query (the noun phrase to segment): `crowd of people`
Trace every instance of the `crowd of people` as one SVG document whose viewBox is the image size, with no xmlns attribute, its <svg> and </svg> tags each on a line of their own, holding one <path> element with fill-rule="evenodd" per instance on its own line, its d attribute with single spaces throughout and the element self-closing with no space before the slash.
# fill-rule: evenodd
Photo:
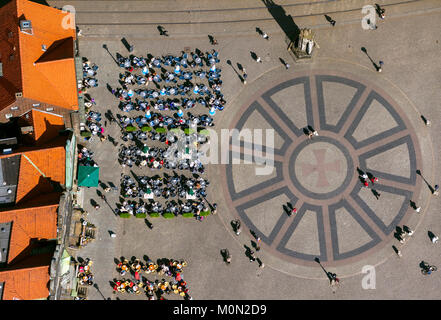
<svg viewBox="0 0 441 320">
<path fill-rule="evenodd" d="M 121 100 L 120 108 L 124 111 L 129 111 L 137 107 L 143 111 L 152 109 L 163 110 L 177 110 L 181 108 L 188 109 L 193 107 L 198 103 L 212 110 L 223 110 L 226 102 L 221 91 L 222 86 L 221 69 L 216 68 L 216 64 L 220 61 L 216 50 L 204 53 L 197 49 L 195 53 L 188 54 L 183 51 L 180 56 L 169 55 L 161 57 L 154 57 L 147 53 L 147 58 L 134 56 L 124 57 L 118 54 L 117 59 L 120 67 L 125 69 L 125 73 L 120 73 L 120 81 L 122 88 L 112 89 L 112 93 Z M 134 89 L 130 86 L 147 86 L 152 81 L 158 90 Z M 164 81 L 165 85 L 161 90 L 159 83 Z M 141 70 L 141 74 L 134 74 L 136 70 Z M 182 97 L 194 95 L 194 99 Z M 199 82 L 192 81 L 194 77 Z M 136 93 L 136 99 L 132 100 Z"/>
<path fill-rule="evenodd" d="M 160 202 L 149 199 L 148 203 L 140 199 L 138 202 L 131 200 L 125 200 L 117 206 L 119 213 L 128 213 L 132 215 L 141 214 L 153 213 L 161 215 L 168 213 L 172 214 L 176 216 L 181 215 L 190 214 L 198 220 L 201 221 L 204 219 L 203 212 L 209 212 L 209 209 L 203 200 L 192 200 L 188 199 L 184 202 L 181 200 L 174 200 L 166 201 L 164 207 Z"/>
<path fill-rule="evenodd" d="M 104 135 L 104 128 L 101 122 L 101 113 L 92 110 L 92 106 L 96 105 L 95 99 L 90 96 L 86 91 L 85 88 L 96 87 L 98 86 L 98 80 L 94 78 L 97 74 L 98 66 L 94 64 L 91 65 L 90 61 L 83 57 L 83 81 L 82 88 L 80 88 L 80 93 L 83 92 L 84 93 L 86 124 L 88 128 L 92 135 L 97 136 L 102 140 L 106 139 Z M 86 136 L 86 141 L 88 138 Z"/>
<path fill-rule="evenodd" d="M 187 170 L 196 175 L 204 174 L 205 169 L 200 159 L 203 153 L 197 150 L 198 146 L 208 142 L 208 135 L 201 134 L 200 130 L 214 125 L 213 116 L 217 110 L 222 111 L 226 102 L 222 93 L 221 70 L 215 66 L 220 61 L 216 50 L 204 53 L 197 49 L 192 53 L 182 52 L 178 55 L 166 55 L 158 58 L 148 53 L 146 57 L 133 55 L 127 57 L 117 54 L 117 61 L 124 70 L 118 75 L 121 87 L 108 89 L 120 100 L 119 107 L 126 114 L 117 116 L 117 121 L 121 129 L 122 141 L 133 143 L 122 145 L 118 154 L 121 166 L 156 169 Z M 140 212 L 151 210 L 155 212 L 172 212 L 176 214 L 191 212 L 195 214 L 207 208 L 202 201 L 186 204 L 167 202 L 164 207 L 152 201 L 153 197 L 169 198 L 178 197 L 190 200 L 201 199 L 206 196 L 207 180 L 200 178 L 189 179 L 176 176 L 162 181 L 162 186 L 157 178 L 143 176 L 142 181 L 151 181 L 151 183 L 135 183 L 126 175 L 121 181 L 123 197 L 133 200 L 139 197 L 141 201 L 126 201 L 120 203 L 121 212 Z M 183 111 L 198 106 L 210 109 L 208 114 L 195 115 L 187 111 L 185 116 Z M 147 141 L 165 143 L 165 147 L 148 144 Z M 149 199 L 154 203 L 145 204 L 141 199 Z M 194 188 L 185 188 L 186 183 L 192 183 Z M 170 129 L 181 129 L 177 135 Z M 173 114 L 165 115 L 164 111 L 173 111 Z M 133 116 L 131 112 L 143 112 Z"/>
<path fill-rule="evenodd" d="M 138 167 L 147 167 L 151 169 L 164 169 L 162 168 L 171 169 L 188 170 L 195 174 L 203 174 L 205 171 L 204 167 L 198 155 L 190 155 L 186 158 L 183 157 L 183 152 L 178 149 L 163 148 L 155 147 L 148 147 L 145 143 L 143 147 L 139 147 L 135 145 L 127 146 L 122 146 L 119 152 L 119 162 L 123 167 L 127 166 L 131 168 L 134 164 Z"/>
<path fill-rule="evenodd" d="M 86 93 L 88 88 L 95 87 L 99 86 L 98 85 L 98 81 L 95 77 L 97 74 L 98 67 L 96 64 L 92 64 L 87 58 L 83 57 L 83 79 L 81 83 L 80 85 L 79 83 L 79 93 Z"/>
<path fill-rule="evenodd" d="M 79 263 L 77 277 L 80 285 L 85 285 L 89 286 L 93 285 L 93 275 L 91 272 L 91 268 L 93 261 L 88 258 L 85 259 L 87 260 L 83 260 Z"/>
<path fill-rule="evenodd" d="M 78 156 L 78 164 L 84 166 L 98 166 L 93 159 L 93 157 L 94 153 L 85 147 L 80 145 L 78 147 L 79 151 L 80 149 Z"/>
<path fill-rule="evenodd" d="M 156 197 L 163 197 L 166 199 L 173 197 L 186 198 L 189 192 L 193 191 L 193 195 L 197 198 L 201 200 L 206 196 L 206 188 L 209 184 L 209 181 L 204 179 L 200 176 L 196 178 L 189 178 L 183 175 L 178 175 L 176 174 L 173 176 L 164 175 L 163 177 L 157 175 L 153 177 L 143 176 L 137 177 L 137 181 L 129 176 L 124 176 L 121 181 L 121 192 L 124 198 L 137 198 L 135 197 L 147 198 L 148 194 L 151 194 Z"/>
<path fill-rule="evenodd" d="M 209 127 L 214 126 L 213 118 L 208 115 L 202 114 L 204 115 L 195 116 L 190 113 L 187 118 L 182 115 L 176 114 L 172 117 L 167 116 L 159 113 L 152 113 L 148 111 L 145 116 L 130 117 L 118 115 L 119 124 L 123 128 L 125 128 L 136 125 L 141 128 L 147 126 L 154 128 L 169 128 L 167 129 L 179 128 L 183 129 L 191 127 Z"/>
<path fill-rule="evenodd" d="M 133 256 L 131 260 L 125 259 L 118 263 L 116 269 L 121 277 L 130 276 L 130 278 L 114 279 L 112 282 L 114 293 L 121 292 L 119 293 L 141 294 L 143 289 L 149 300 L 166 300 L 164 295 L 173 293 L 181 296 L 185 299 L 192 300 L 192 297 L 188 294 L 189 290 L 183 276 L 183 268 L 187 266 L 187 262 L 182 260 L 166 259 L 158 259 L 156 263 L 148 258 L 145 263 Z M 161 277 L 171 277 L 171 281 L 166 281 L 166 278 L 150 280 L 141 275 L 144 273 L 151 276 L 156 274 Z"/>
</svg>

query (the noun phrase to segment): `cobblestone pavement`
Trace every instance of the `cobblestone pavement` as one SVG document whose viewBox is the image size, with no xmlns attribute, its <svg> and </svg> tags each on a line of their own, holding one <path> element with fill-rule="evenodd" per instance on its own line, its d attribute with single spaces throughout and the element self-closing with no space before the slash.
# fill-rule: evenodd
<svg viewBox="0 0 441 320">
<path fill-rule="evenodd" d="M 149 230 L 142 219 L 118 219 L 105 204 L 96 212 L 88 200 L 97 198 L 95 189 L 85 189 L 84 208 L 90 212 L 89 219 L 98 226 L 98 239 L 80 251 L 77 255 L 94 259 L 95 278 L 104 296 L 115 298 L 108 281 L 116 277 L 114 258 L 125 256 L 186 259 L 189 264 L 183 274 L 195 299 L 439 299 L 440 276 L 424 277 L 419 270 L 421 259 L 437 265 L 440 260 L 438 245 L 430 242 L 428 232 L 441 233 L 440 201 L 428 188 L 440 182 L 439 142 L 435 135 L 441 129 L 438 109 L 440 76 L 435 66 L 441 65 L 440 48 L 441 7 L 439 1 L 379 1 L 386 7 L 386 19 L 379 21 L 377 30 L 362 30 L 361 7 L 369 1 L 324 1 L 308 4 L 304 1 L 279 2 L 299 27 L 312 27 L 319 45 L 311 62 L 294 63 L 287 51 L 284 31 L 261 1 L 185 1 L 178 4 L 167 1 L 87 1 L 48 1 L 59 8 L 68 3 L 76 7 L 78 24 L 84 34 L 80 38 L 80 53 L 100 66 L 98 77 L 100 86 L 90 91 L 97 101 L 97 110 L 103 113 L 108 109 L 119 112 L 114 97 L 107 91 L 106 84 L 116 87 L 119 70 L 109 54 L 128 54 L 120 40 L 123 36 L 133 45 L 135 55 L 179 53 L 186 48 L 212 49 L 207 36 L 211 34 L 218 40 L 223 81 L 223 89 L 227 102 L 225 109 L 215 115 L 216 129 L 274 129 L 274 145 L 266 146 L 263 139 L 263 155 L 274 150 L 274 170 L 268 175 L 255 175 L 256 164 L 209 164 L 206 174 L 210 181 L 208 201 L 218 203 L 218 213 L 200 222 L 190 219 L 151 219 L 155 229 Z M 121 173 L 130 173 L 117 163 L 117 150 L 110 142 L 90 142 L 100 168 L 100 179 L 118 184 Z M 245 246 L 252 247 L 252 230 L 263 240 L 257 255 L 265 264 L 264 270 L 245 257 Z M 362 286 L 364 265 L 375 265 L 376 290 L 365 290 Z M 314 261 L 317 256 L 325 269 L 336 273 L 342 280 L 337 292 L 333 294 L 323 269 Z M 394 238 L 395 226 L 408 226 L 416 232 L 403 245 Z M 364 189 L 357 168 L 372 174 L 380 180 Z M 251 152 L 245 144 L 238 147 L 230 145 L 231 158 L 243 157 Z M 229 222 L 238 218 L 242 219 L 243 231 L 238 237 L 234 233 Z M 229 248 L 233 258 L 231 265 L 226 266 L 220 254 L 221 248 Z M 310 124 L 320 135 L 309 140 L 302 129 Z M 238 62 L 247 69 L 248 76 L 246 86 L 240 81 Z M 113 123 L 105 129 L 112 137 L 119 137 L 119 127 Z M 370 60 L 384 60 L 383 72 L 376 72 Z M 289 217 L 283 207 L 289 202 L 299 210 Z M 269 34 L 270 40 L 265 40 L 255 32 L 256 25 Z M 170 37 L 160 37 L 156 25 L 164 25 Z M 423 208 L 419 214 L 410 207 L 410 199 Z M 325 12 L 338 22 L 333 28 L 324 17 Z M 117 194 L 107 196 L 111 207 L 118 201 Z M 92 287 L 89 299 L 103 299 Z M 251 51 L 262 57 L 262 64 L 252 60 Z M 145 299 L 145 295 L 135 296 L 124 295 L 120 299 Z M 432 121 L 432 127 L 425 126 L 421 115 Z M 399 258 L 392 249 L 393 245 L 400 249 L 403 256 Z M 291 67 L 286 70 L 279 58 L 290 63 Z M 110 238 L 108 230 L 116 232 L 117 238 Z M 102 48 L 103 43 L 109 47 L 109 53 Z M 374 189 L 381 195 L 376 200 Z"/>
</svg>

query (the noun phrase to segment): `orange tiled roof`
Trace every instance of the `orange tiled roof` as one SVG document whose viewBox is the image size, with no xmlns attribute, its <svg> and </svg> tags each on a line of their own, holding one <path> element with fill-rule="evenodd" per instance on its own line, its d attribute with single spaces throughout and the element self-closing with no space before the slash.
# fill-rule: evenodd
<svg viewBox="0 0 441 320">
<path fill-rule="evenodd" d="M 31 239 L 53 239 L 57 237 L 57 214 L 58 204 L 54 204 L 52 205 L 20 209 L 16 209 L 0 212 L 0 223 L 12 222 L 12 227 L 8 252 L 8 257 L 7 262 L 10 263 L 27 248 L 30 244 Z"/>
<path fill-rule="evenodd" d="M 59 131 L 65 129 L 64 123 L 64 119 L 62 116 L 55 114 L 35 109 L 32 109 L 32 116 L 34 132 L 34 138 L 37 143 L 41 144 L 50 140 L 58 136 L 59 135 Z"/>
<path fill-rule="evenodd" d="M 18 29 L 17 25 L 18 21 L 17 14 L 17 5 L 16 1 L 11 1 L 0 8 L 0 58 L 2 65 L 3 77 L 0 78 L 0 110 L 14 102 L 16 100 L 15 93 L 21 91 L 22 85 L 20 67 L 20 57 L 17 51 L 19 47 Z M 12 54 L 12 60 L 9 58 Z"/>
<path fill-rule="evenodd" d="M 4 25 L 14 33 L 13 39 L 4 34 L 0 36 L 2 43 L 9 43 L 2 49 L 8 58 L 12 52 L 16 56 L 12 62 L 7 59 L 2 59 L 4 68 L 8 72 L 3 75 L 13 83 L 17 89 L 23 93 L 23 97 L 40 101 L 72 110 L 78 110 L 77 86 L 76 82 L 73 43 L 76 36 L 75 29 L 63 29 L 62 22 L 68 13 L 64 13 L 60 10 L 26 0 L 12 0 L 15 5 L 9 4 L 0 9 L 0 19 L 5 19 Z M 29 35 L 20 31 L 19 20 L 31 20 L 33 34 Z M 12 75 L 13 71 L 21 76 L 16 80 L 17 75 Z M 44 44 L 47 48 L 46 52 L 41 49 Z M 0 110 L 7 106 L 0 104 Z M 12 13 L 15 18 L 10 18 Z"/>
<path fill-rule="evenodd" d="M 16 198 L 16 203 L 22 201 L 26 201 L 41 194 L 55 191 L 49 180 L 63 184 L 65 183 L 65 150 L 63 146 L 58 147 L 21 152 L 20 166 Z M 40 172 L 34 167 L 36 166 L 47 178 L 44 178 Z"/>
<path fill-rule="evenodd" d="M 47 298 L 49 295 L 48 284 L 50 280 L 49 269 L 49 265 L 20 269 L 16 270 L 0 271 L 0 282 L 4 282 L 3 295 L 2 300 L 30 300 Z"/>
<path fill-rule="evenodd" d="M 59 131 L 65 129 L 64 120 L 63 116 L 48 112 L 36 109 L 32 109 L 20 116 L 20 121 L 19 126 L 33 126 L 33 131 L 27 134 L 31 140 L 36 142 L 38 146 L 59 136 Z"/>
</svg>

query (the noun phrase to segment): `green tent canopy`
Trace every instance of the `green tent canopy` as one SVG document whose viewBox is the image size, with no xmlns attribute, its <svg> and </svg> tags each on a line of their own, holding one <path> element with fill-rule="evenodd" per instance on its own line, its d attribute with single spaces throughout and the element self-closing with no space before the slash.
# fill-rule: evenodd
<svg viewBox="0 0 441 320">
<path fill-rule="evenodd" d="M 64 250 L 62 256 L 60 260 L 59 267 L 59 274 L 62 275 L 66 274 L 69 270 L 71 258 L 66 250 Z"/>
<path fill-rule="evenodd" d="M 89 166 L 81 166 L 81 164 L 78 168 L 78 186 L 92 187 L 96 187 L 98 186 L 99 176 L 99 167 Z"/>
</svg>

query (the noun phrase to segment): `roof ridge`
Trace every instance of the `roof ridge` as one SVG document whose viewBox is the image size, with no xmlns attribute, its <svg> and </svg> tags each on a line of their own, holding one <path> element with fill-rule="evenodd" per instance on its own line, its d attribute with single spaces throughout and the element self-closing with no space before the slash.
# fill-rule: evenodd
<svg viewBox="0 0 441 320">
<path fill-rule="evenodd" d="M 0 211 L 0 214 L 7 213 L 17 212 L 18 213 L 20 211 L 26 211 L 34 209 L 40 209 L 53 207 L 57 206 L 58 208 L 59 206 L 58 202 L 57 204 L 41 205 L 36 205 L 31 207 L 23 208 L 19 208 L 15 209 L 13 208 L 10 210 L 4 211 Z"/>
</svg>

